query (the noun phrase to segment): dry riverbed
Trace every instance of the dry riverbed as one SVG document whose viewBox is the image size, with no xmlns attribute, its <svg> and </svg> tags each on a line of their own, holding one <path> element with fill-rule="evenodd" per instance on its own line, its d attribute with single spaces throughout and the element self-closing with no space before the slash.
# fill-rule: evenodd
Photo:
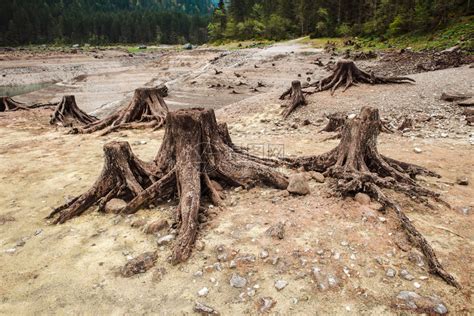
<svg viewBox="0 0 474 316">
<path fill-rule="evenodd" d="M 58 100 L 63 94 L 75 94 L 81 109 L 103 115 L 126 102 L 135 88 L 167 83 L 171 94 L 166 100 L 171 108 L 203 106 L 215 108 L 218 120 L 227 122 L 234 142 L 262 155 L 273 149 L 286 155 L 306 155 L 322 153 L 337 145 L 338 139 L 326 140 L 331 134 L 319 133 L 326 123 L 324 114 L 340 111 L 357 114 L 362 106 L 376 106 L 390 126 L 397 127 L 406 115 L 416 120 L 414 130 L 380 135 L 379 149 L 384 155 L 423 166 L 442 174 L 441 179 L 421 178 L 421 184 L 441 193 L 451 208 L 436 204 L 432 209 L 389 191 L 400 203 L 414 224 L 428 239 L 443 264 L 464 286 L 458 291 L 430 273 L 419 252 L 407 242 L 393 213 L 380 213 L 376 202 L 335 196 L 329 187 L 330 181 L 309 180 L 311 194 L 297 197 L 271 188 L 226 188 L 225 208 L 207 207 L 206 221 L 202 224 L 196 249 L 188 263 L 172 266 L 168 260 L 173 243 L 162 238 L 175 232 L 171 227 L 153 235 L 142 232 L 147 223 L 161 219 L 173 224 L 174 203 L 166 203 L 127 217 L 92 212 L 59 226 L 49 225 L 45 218 L 54 207 L 89 188 L 100 173 L 103 160 L 102 145 L 111 140 L 129 141 L 136 155 L 145 160 L 152 160 L 161 143 L 163 131 L 126 131 L 102 137 L 94 135 L 66 135 L 67 130 L 48 126 L 48 110 L 0 114 L 0 285 L 0 314 L 192 314 L 197 301 L 213 308 L 222 315 L 271 313 L 285 315 L 343 314 L 390 315 L 421 312 L 467 315 L 473 313 L 474 205 L 474 129 L 467 125 L 458 106 L 438 99 L 443 91 L 473 92 L 474 70 L 468 66 L 410 75 L 417 84 L 354 87 L 344 92 L 314 94 L 308 98 L 308 105 L 299 109 L 285 121 L 280 114 L 286 101 L 278 101 L 278 95 L 295 79 L 316 80 L 328 72 L 312 63 L 319 57 L 326 63 L 332 57 L 319 50 L 289 42 L 262 49 L 255 48 L 232 51 L 205 49 L 178 52 L 169 50 L 131 56 L 121 51 L 106 51 L 97 59 L 90 53 L 40 55 L 26 53 L 0 55 L 0 86 L 57 80 L 54 85 L 14 98 L 26 102 Z M 129 260 L 145 252 L 157 250 L 157 264 L 145 273 L 124 279 L 118 272 Z M 266 232 L 271 226 L 282 227 L 281 239 L 268 236 Z M 360 61 L 361 67 L 381 67 L 378 61 Z M 470 185 L 458 185 L 458 178 L 466 178 Z"/>
</svg>

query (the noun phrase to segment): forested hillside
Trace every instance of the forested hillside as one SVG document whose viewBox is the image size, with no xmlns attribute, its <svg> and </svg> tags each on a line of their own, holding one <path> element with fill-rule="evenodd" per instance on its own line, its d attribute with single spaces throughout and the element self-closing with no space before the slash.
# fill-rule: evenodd
<svg viewBox="0 0 474 316">
<path fill-rule="evenodd" d="M 209 26 L 210 39 L 217 40 L 228 38 L 235 39 L 263 38 L 276 40 L 305 35 L 311 35 L 315 37 L 359 35 L 367 36 L 388 37 L 395 36 L 411 32 L 425 33 L 444 26 L 452 19 L 462 15 L 468 15 L 473 13 L 473 7 L 470 0 L 230 0 L 220 2 L 219 8 L 214 13 L 212 22 Z"/>
<path fill-rule="evenodd" d="M 208 17 L 214 8 L 211 0 L 57 0 L 1 0 L 0 5 L 0 45 L 9 45 L 51 43 L 92 43 L 90 44 L 157 42 L 168 44 L 175 44 L 190 41 L 194 43 L 201 43 L 207 41 L 207 31 Z"/>
</svg>

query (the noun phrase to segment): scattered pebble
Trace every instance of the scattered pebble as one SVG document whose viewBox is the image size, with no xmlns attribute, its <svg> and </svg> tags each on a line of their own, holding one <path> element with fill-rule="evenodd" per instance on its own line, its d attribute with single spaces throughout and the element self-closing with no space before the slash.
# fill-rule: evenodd
<svg viewBox="0 0 474 316">
<path fill-rule="evenodd" d="M 269 297 L 263 297 L 259 299 L 258 304 L 258 309 L 260 313 L 265 313 L 269 311 L 276 303 L 273 298 Z"/>
<path fill-rule="evenodd" d="M 209 292 L 209 289 L 206 287 L 203 288 L 198 291 L 198 294 L 200 297 L 207 296 Z"/>
<path fill-rule="evenodd" d="M 243 277 L 235 273 L 234 273 L 231 278 L 230 281 L 230 285 L 235 288 L 242 288 L 246 286 L 247 282 L 247 280 Z"/>
<path fill-rule="evenodd" d="M 275 283 L 275 288 L 279 291 L 280 291 L 285 288 L 288 284 L 288 282 L 283 280 L 277 280 Z"/>
<path fill-rule="evenodd" d="M 169 243 L 176 238 L 174 237 L 176 236 L 169 234 L 171 235 L 167 235 L 162 237 L 158 239 L 157 243 L 159 246 L 168 244 Z"/>
</svg>

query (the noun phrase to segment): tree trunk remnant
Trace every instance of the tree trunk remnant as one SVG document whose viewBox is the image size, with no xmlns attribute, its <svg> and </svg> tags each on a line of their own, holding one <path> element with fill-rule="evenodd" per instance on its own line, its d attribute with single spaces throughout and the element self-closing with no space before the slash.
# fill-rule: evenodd
<svg viewBox="0 0 474 316">
<path fill-rule="evenodd" d="M 83 213 L 92 206 L 97 205 L 100 212 L 104 209 L 105 204 L 113 198 L 124 199 L 128 204 L 121 210 L 121 214 L 131 214 L 158 201 L 178 197 L 179 203 L 176 212 L 176 218 L 179 225 L 179 233 L 172 255 L 173 263 L 183 262 L 190 257 L 193 245 L 196 239 L 199 225 L 198 218 L 203 193 L 208 196 L 213 205 L 220 205 L 223 198 L 215 183 L 231 186 L 242 186 L 247 187 L 264 184 L 285 190 L 288 184 L 286 176 L 267 165 L 258 161 L 247 155 L 234 150 L 225 125 L 218 126 L 213 109 L 186 109 L 168 113 L 166 120 L 166 128 L 164 138 L 158 153 L 153 162 L 145 163 L 133 154 L 127 142 L 110 142 L 104 146 L 105 162 L 101 175 L 90 190 L 54 210 L 48 218 L 53 219 L 53 223 L 62 223 Z"/>
<path fill-rule="evenodd" d="M 65 127 L 73 127 L 79 125 L 85 125 L 90 124 L 98 120 L 97 118 L 84 112 L 78 107 L 74 95 L 68 95 L 64 96 L 57 106 L 54 112 L 51 116 L 50 123 L 52 125 L 56 124 L 61 125 Z"/>
<path fill-rule="evenodd" d="M 293 159 L 286 158 L 285 162 L 296 168 L 302 167 L 308 171 L 324 172 L 326 176 L 336 179 L 335 190 L 344 195 L 351 195 L 361 191 L 370 195 L 385 206 L 394 209 L 401 226 L 412 242 L 419 247 L 427 259 L 431 272 L 439 276 L 449 284 L 459 288 L 460 284 L 442 267 L 427 240 L 421 235 L 402 211 L 400 207 L 382 192 L 381 188 L 388 188 L 422 200 L 428 196 L 440 201 L 439 194 L 418 185 L 415 180 L 417 175 L 440 177 L 439 175 L 420 166 L 399 161 L 381 155 L 377 149 L 377 138 L 381 130 L 381 122 L 378 110 L 370 107 L 364 107 L 358 116 L 351 120 L 347 120 L 342 130 L 342 138 L 340 143 L 337 147 L 326 153 L 318 156 L 310 156 Z"/>
<path fill-rule="evenodd" d="M 289 94 L 291 98 L 291 102 L 287 107 L 283 113 L 284 118 L 287 118 L 295 109 L 301 105 L 305 105 L 306 103 L 302 90 L 301 86 L 301 82 L 298 80 L 296 80 L 292 82 L 292 86 Z M 285 96 L 280 97 L 284 99 Z"/>
<path fill-rule="evenodd" d="M 128 106 L 114 113 L 109 116 L 82 127 L 75 128 L 70 132 L 74 134 L 78 133 L 80 134 L 93 133 L 97 131 L 102 131 L 101 136 L 106 135 L 110 133 L 121 129 L 150 128 L 158 129 L 164 125 L 166 116 L 169 110 L 162 96 L 163 90 L 159 88 L 141 88 L 135 90 L 134 96 Z"/>
</svg>

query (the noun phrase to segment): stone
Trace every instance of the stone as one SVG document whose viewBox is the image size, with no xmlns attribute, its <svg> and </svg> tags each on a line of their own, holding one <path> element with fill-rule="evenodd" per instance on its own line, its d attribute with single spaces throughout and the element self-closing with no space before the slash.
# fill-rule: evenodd
<svg viewBox="0 0 474 316">
<path fill-rule="evenodd" d="M 284 239 L 284 227 L 285 227 L 284 223 L 280 222 L 274 225 L 273 225 L 267 229 L 266 234 L 267 235 L 272 237 L 276 239 Z"/>
<path fill-rule="evenodd" d="M 354 198 L 358 203 L 362 205 L 366 205 L 370 204 L 371 200 L 371 199 L 367 194 L 363 193 L 357 193 Z"/>
<path fill-rule="evenodd" d="M 175 236 L 171 234 L 169 235 L 167 235 L 162 237 L 158 239 L 157 243 L 159 246 L 168 244 L 169 243 L 176 238 L 175 237 Z"/>
<path fill-rule="evenodd" d="M 259 256 L 261 259 L 265 259 L 269 257 L 269 254 L 267 250 L 262 250 L 259 255 Z"/>
<path fill-rule="evenodd" d="M 284 280 L 277 280 L 274 285 L 277 290 L 280 291 L 285 288 L 288 284 L 288 282 Z"/>
<path fill-rule="evenodd" d="M 396 305 L 400 308 L 413 310 L 417 312 L 432 315 L 443 315 L 448 313 L 448 309 L 445 305 L 439 298 L 430 296 L 425 297 L 418 294 L 414 292 L 408 291 L 400 291 L 396 298 L 398 300 Z"/>
<path fill-rule="evenodd" d="M 407 270 L 403 269 L 400 272 L 400 276 L 404 279 L 410 281 L 414 280 L 414 276 L 410 274 Z"/>
<path fill-rule="evenodd" d="M 267 313 L 276 303 L 273 298 L 269 297 L 263 297 L 258 300 L 258 309 L 260 313 Z"/>
<path fill-rule="evenodd" d="M 300 174 L 294 174 L 289 177 L 289 184 L 287 188 L 287 191 L 294 194 L 301 195 L 306 195 L 310 193 L 310 190 L 309 185 L 304 175 L 305 174 L 298 173 Z"/>
<path fill-rule="evenodd" d="M 392 278 L 396 276 L 396 271 L 394 269 L 390 268 L 388 270 L 387 268 L 386 275 L 386 276 Z"/>
<path fill-rule="evenodd" d="M 111 213 L 116 214 L 120 213 L 121 210 L 126 207 L 127 203 L 123 200 L 122 199 L 114 198 L 107 202 L 104 209 L 106 213 Z"/>
<path fill-rule="evenodd" d="M 155 234 L 164 229 L 169 227 L 167 220 L 163 219 L 162 219 L 151 222 L 146 228 L 145 231 L 146 234 Z"/>
<path fill-rule="evenodd" d="M 321 173 L 313 171 L 310 172 L 312 178 L 317 182 L 320 183 L 324 183 L 325 181 L 325 176 Z"/>
<path fill-rule="evenodd" d="M 193 309 L 196 313 L 199 313 L 203 315 L 219 315 L 221 314 L 214 309 L 214 308 L 199 302 L 196 302 Z"/>
<path fill-rule="evenodd" d="M 242 288 L 246 286 L 247 282 L 246 278 L 242 277 L 239 275 L 235 273 L 234 273 L 231 278 L 230 281 L 230 285 L 235 288 Z"/>
<path fill-rule="evenodd" d="M 198 291 L 198 294 L 200 297 L 207 296 L 209 292 L 209 289 L 206 287 L 204 287 Z"/>
<path fill-rule="evenodd" d="M 156 261 L 158 257 L 155 252 L 146 252 L 131 260 L 122 268 L 121 273 L 123 277 L 130 277 L 136 274 L 145 272 L 154 266 Z"/>
<path fill-rule="evenodd" d="M 459 185 L 463 185 L 465 186 L 469 185 L 469 179 L 465 176 L 461 176 L 456 179 L 456 183 Z"/>
<path fill-rule="evenodd" d="M 418 153 L 422 153 L 422 150 L 420 148 L 416 147 L 414 148 L 414 152 L 420 154 Z"/>
</svg>

